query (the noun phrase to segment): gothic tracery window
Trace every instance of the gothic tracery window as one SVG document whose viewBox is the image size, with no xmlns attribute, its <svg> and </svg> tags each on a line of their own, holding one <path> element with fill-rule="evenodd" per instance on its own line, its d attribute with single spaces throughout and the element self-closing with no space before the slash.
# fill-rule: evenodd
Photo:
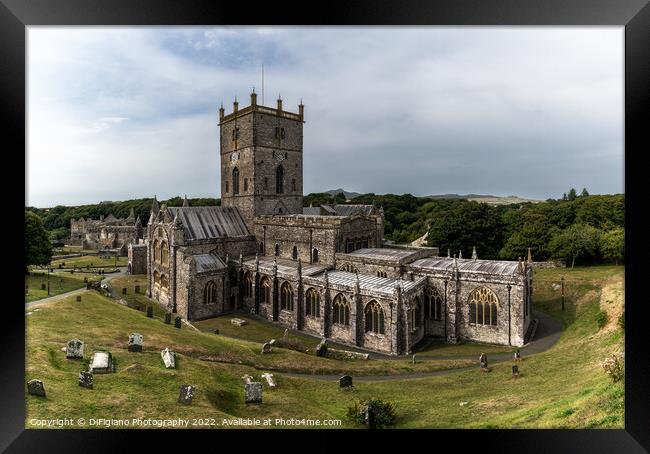
<svg viewBox="0 0 650 454">
<path fill-rule="evenodd" d="M 270 302 L 271 298 L 271 284 L 270 280 L 266 277 L 264 277 L 260 283 L 261 287 L 260 298 L 260 303 L 265 304 Z"/>
<path fill-rule="evenodd" d="M 204 289 L 204 304 L 215 304 L 217 301 L 217 288 L 216 284 L 212 281 L 208 281 Z"/>
<path fill-rule="evenodd" d="M 309 316 L 316 317 L 320 317 L 320 298 L 318 292 L 311 288 L 306 291 L 305 297 L 305 314 Z"/>
<path fill-rule="evenodd" d="M 373 300 L 366 305 L 365 312 L 365 332 L 372 332 L 380 334 L 385 334 L 384 317 L 384 312 L 380 304 L 377 301 Z"/>
<path fill-rule="evenodd" d="M 349 304 L 346 299 L 342 294 L 338 294 L 335 298 L 333 302 L 333 323 L 348 326 L 349 324 L 350 312 L 350 308 Z"/>
<path fill-rule="evenodd" d="M 250 271 L 245 274 L 244 279 L 244 296 L 249 298 L 253 296 L 253 280 L 251 272 Z"/>
<path fill-rule="evenodd" d="M 292 253 L 292 258 L 295 260 L 297 260 L 298 256 L 297 246 L 293 246 Z"/>
<path fill-rule="evenodd" d="M 288 282 L 284 282 L 281 287 L 281 296 L 280 307 L 282 310 L 286 310 L 293 311 L 294 307 L 293 296 L 293 290 L 291 286 Z"/>
<path fill-rule="evenodd" d="M 418 329 L 420 325 L 420 302 L 418 298 L 416 298 L 413 303 L 413 306 L 409 310 L 408 314 L 409 326 L 412 331 L 414 331 Z"/>
<path fill-rule="evenodd" d="M 312 257 L 312 262 L 314 263 L 318 263 L 319 261 L 319 253 L 318 249 L 314 248 L 313 250 Z"/>
<path fill-rule="evenodd" d="M 426 292 L 425 301 L 425 318 L 430 319 L 437 320 L 441 320 L 442 314 L 442 298 L 438 290 L 435 287 L 430 289 Z"/>
<path fill-rule="evenodd" d="M 239 194 L 239 171 L 237 167 L 235 167 L 232 172 L 232 178 L 233 194 Z"/>
<path fill-rule="evenodd" d="M 497 326 L 498 299 L 495 293 L 487 287 L 480 287 L 473 290 L 468 297 L 469 309 L 469 322 L 473 324 L 482 325 Z"/>
</svg>

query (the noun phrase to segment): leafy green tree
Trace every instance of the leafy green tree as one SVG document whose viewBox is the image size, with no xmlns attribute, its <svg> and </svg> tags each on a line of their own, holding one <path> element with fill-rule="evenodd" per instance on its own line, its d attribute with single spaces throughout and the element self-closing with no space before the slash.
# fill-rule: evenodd
<svg viewBox="0 0 650 454">
<path fill-rule="evenodd" d="M 506 260 L 516 260 L 520 257 L 527 257 L 528 248 L 531 248 L 533 260 L 538 261 L 546 260 L 550 257 L 551 253 L 548 246 L 551 239 L 558 228 L 550 224 L 546 218 L 539 216 L 535 219 L 529 220 L 522 228 L 511 235 L 506 241 L 503 247 L 499 252 L 499 257 Z"/>
<path fill-rule="evenodd" d="M 557 232 L 550 241 L 549 247 L 553 257 L 566 260 L 571 262 L 572 269 L 577 258 L 592 258 L 596 257 L 599 251 L 600 235 L 600 230 L 589 225 L 583 224 L 575 224 L 565 229 Z"/>
<path fill-rule="evenodd" d="M 601 229 L 608 230 L 615 227 L 625 227 L 625 199 L 623 194 L 617 194 L 615 195 L 592 195 L 584 198 L 580 198 L 575 202 L 576 208 L 576 214 L 575 216 L 576 222 L 588 224 Z"/>
<path fill-rule="evenodd" d="M 26 267 L 30 265 L 45 265 L 50 263 L 52 255 L 52 246 L 47 232 L 43 226 L 41 218 L 32 212 L 25 210 L 25 263 Z"/>
<path fill-rule="evenodd" d="M 580 196 L 583 197 L 589 196 L 589 194 L 586 188 L 583 188 L 581 192 Z"/>
<path fill-rule="evenodd" d="M 334 202 L 337 204 L 345 204 L 347 200 L 344 193 L 342 192 L 338 192 L 334 197 Z"/>
<path fill-rule="evenodd" d="M 624 260 L 625 252 L 625 232 L 623 228 L 618 227 L 602 233 L 600 247 L 603 257 L 615 261 L 617 266 L 620 260 Z"/>
<path fill-rule="evenodd" d="M 568 200 L 567 193 L 564 193 L 562 199 L 563 201 L 567 201 Z"/>
<path fill-rule="evenodd" d="M 571 188 L 567 196 L 567 199 L 570 201 L 572 201 L 576 199 L 577 195 L 577 193 L 575 189 L 573 188 Z"/>
<path fill-rule="evenodd" d="M 503 241 L 503 223 L 499 211 L 494 207 L 484 203 L 459 201 L 448 208 L 439 212 L 432 219 L 428 237 L 428 245 L 433 246 L 438 246 L 442 252 L 451 249 L 455 254 L 464 249 L 466 258 L 470 258 L 472 249 L 475 245 L 480 258 L 492 259 L 497 257 Z"/>
</svg>

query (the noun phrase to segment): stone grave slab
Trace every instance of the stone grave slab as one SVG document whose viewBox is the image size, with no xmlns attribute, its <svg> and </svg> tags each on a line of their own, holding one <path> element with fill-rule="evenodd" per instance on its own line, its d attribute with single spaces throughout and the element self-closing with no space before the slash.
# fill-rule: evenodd
<svg viewBox="0 0 650 454">
<path fill-rule="evenodd" d="M 130 335 L 129 333 L 128 347 L 128 351 L 131 352 L 142 352 L 143 340 L 143 335 L 139 333 L 131 333 Z"/>
<path fill-rule="evenodd" d="M 245 383 L 245 404 L 252 403 L 262 403 L 262 383 L 258 382 Z"/>
<path fill-rule="evenodd" d="M 106 352 L 100 351 L 93 354 L 89 368 L 89 372 L 94 373 L 102 374 L 103 373 L 110 373 L 114 372 L 114 365 L 112 356 L 110 352 Z"/>
<path fill-rule="evenodd" d="M 83 359 L 84 353 L 84 342 L 78 339 L 71 339 L 67 344 L 65 349 L 66 353 L 66 359 Z"/>
<path fill-rule="evenodd" d="M 175 353 L 168 348 L 165 348 L 165 349 L 161 351 L 161 356 L 166 368 L 176 369 L 175 362 Z"/>
</svg>

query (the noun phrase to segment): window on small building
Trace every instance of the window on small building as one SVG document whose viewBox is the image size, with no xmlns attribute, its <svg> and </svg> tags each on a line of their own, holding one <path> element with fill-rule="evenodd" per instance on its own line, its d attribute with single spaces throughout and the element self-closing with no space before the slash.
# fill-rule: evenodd
<svg viewBox="0 0 650 454">
<path fill-rule="evenodd" d="M 333 323 L 346 326 L 349 326 L 350 311 L 350 307 L 346 299 L 342 294 L 338 294 L 335 298 L 333 302 Z"/>
<path fill-rule="evenodd" d="M 293 246 L 292 253 L 292 257 L 295 261 L 298 257 L 298 253 L 297 248 L 296 246 Z"/>
<path fill-rule="evenodd" d="M 314 263 L 318 263 L 319 259 L 319 253 L 318 249 L 314 248 L 312 254 L 312 262 Z"/>
<path fill-rule="evenodd" d="M 213 304 L 217 303 L 217 287 L 214 282 L 210 280 L 206 285 L 204 289 L 204 304 Z"/>
<path fill-rule="evenodd" d="M 498 299 L 495 293 L 487 287 L 480 287 L 473 290 L 468 297 L 470 319 L 470 323 L 480 325 L 497 326 Z"/>
<path fill-rule="evenodd" d="M 239 194 L 239 171 L 237 167 L 235 167 L 232 172 L 232 178 L 233 194 Z"/>
<path fill-rule="evenodd" d="M 377 301 L 373 300 L 366 305 L 365 312 L 365 332 L 373 332 L 379 334 L 385 334 L 384 319 L 384 313 L 382 307 Z"/>
<path fill-rule="evenodd" d="M 281 295 L 280 308 L 283 310 L 293 311 L 294 307 L 293 296 L 293 290 L 291 286 L 288 282 L 284 282 L 281 287 Z"/>
<path fill-rule="evenodd" d="M 307 290 L 305 297 L 305 315 L 315 317 L 320 317 L 320 302 L 319 293 L 312 288 Z"/>
</svg>

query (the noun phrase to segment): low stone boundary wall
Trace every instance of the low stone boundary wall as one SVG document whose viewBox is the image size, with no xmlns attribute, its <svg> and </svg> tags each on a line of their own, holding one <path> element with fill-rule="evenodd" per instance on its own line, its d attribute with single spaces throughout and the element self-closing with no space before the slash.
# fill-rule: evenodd
<svg viewBox="0 0 650 454">
<path fill-rule="evenodd" d="M 545 261 L 541 262 L 533 262 L 532 264 L 533 268 L 565 268 L 566 266 L 565 262 L 559 261 Z"/>
<path fill-rule="evenodd" d="M 327 351 L 326 356 L 335 359 L 358 359 L 369 360 L 369 353 L 363 353 L 351 351 L 335 349 L 330 347 L 328 347 Z"/>
</svg>

